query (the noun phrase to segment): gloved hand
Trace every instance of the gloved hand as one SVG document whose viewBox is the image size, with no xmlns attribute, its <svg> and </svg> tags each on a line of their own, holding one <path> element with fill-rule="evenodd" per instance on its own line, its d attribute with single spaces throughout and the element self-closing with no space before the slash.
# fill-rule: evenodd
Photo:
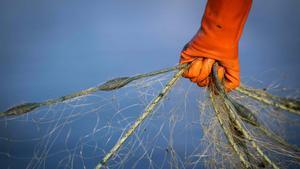
<svg viewBox="0 0 300 169">
<path fill-rule="evenodd" d="M 238 44 L 245 23 L 252 4 L 252 0 L 208 0 L 203 18 L 202 19 L 201 28 L 190 42 L 185 47 L 181 53 L 180 64 L 191 62 L 190 68 L 182 75 L 202 87 L 208 85 L 211 80 L 209 76 L 211 72 L 213 64 L 217 61 L 219 62 L 218 73 L 220 79 L 224 79 L 224 83 L 226 91 L 229 91 L 239 86 L 240 82 L 240 71 L 238 57 Z"/>
</svg>

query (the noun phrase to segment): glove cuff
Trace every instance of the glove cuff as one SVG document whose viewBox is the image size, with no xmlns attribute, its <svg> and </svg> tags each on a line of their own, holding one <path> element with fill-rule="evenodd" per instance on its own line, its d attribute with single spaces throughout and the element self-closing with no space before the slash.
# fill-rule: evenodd
<svg viewBox="0 0 300 169">
<path fill-rule="evenodd" d="M 186 49 L 182 52 L 182 56 L 187 55 L 191 57 L 204 57 L 211 58 L 220 61 L 238 60 L 238 44 L 243 28 L 251 7 L 252 0 L 208 0 L 204 15 L 203 16 L 200 29 L 193 39 L 189 43 Z"/>
</svg>

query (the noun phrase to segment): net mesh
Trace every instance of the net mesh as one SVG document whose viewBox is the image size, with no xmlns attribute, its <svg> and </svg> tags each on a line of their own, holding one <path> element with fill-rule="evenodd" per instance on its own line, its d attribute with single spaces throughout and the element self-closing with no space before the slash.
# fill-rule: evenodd
<svg viewBox="0 0 300 169">
<path fill-rule="evenodd" d="M 26 168 L 30 169 L 51 168 L 94 168 L 143 111 L 153 98 L 157 96 L 168 80 L 173 76 L 172 72 L 159 76 L 138 80 L 116 91 L 106 92 L 101 91 L 90 95 L 77 98 L 54 105 L 41 107 L 25 115 L 13 117 L 5 117 L 0 119 L 0 163 L 3 168 Z M 106 168 L 240 168 L 241 164 L 239 159 L 228 142 L 212 108 L 207 89 L 201 90 L 196 86 L 185 80 L 180 80 L 171 91 L 158 106 L 153 113 L 126 142 L 112 159 L 107 163 Z M 295 145 L 299 139 L 297 132 L 299 128 L 299 118 L 283 111 L 250 99 L 233 91 L 232 97 L 253 111 L 258 118 L 266 127 L 287 140 Z M 288 168 L 299 167 L 299 154 L 278 144 L 271 139 L 260 133 L 250 125 L 246 124 L 246 128 L 265 152 L 281 167 Z M 293 98 L 299 96 L 299 91 L 283 89 L 276 85 L 269 85 L 268 90 L 279 95 L 286 94 Z"/>
</svg>

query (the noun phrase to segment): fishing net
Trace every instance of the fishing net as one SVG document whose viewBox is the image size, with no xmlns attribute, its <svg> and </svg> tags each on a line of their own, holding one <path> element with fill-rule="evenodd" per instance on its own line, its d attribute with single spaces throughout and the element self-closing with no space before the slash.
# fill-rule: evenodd
<svg viewBox="0 0 300 169">
<path fill-rule="evenodd" d="M 268 100 L 273 100 L 268 97 L 255 95 L 252 88 L 247 96 L 247 88 L 232 92 L 225 98 L 215 85 L 202 90 L 185 79 L 179 79 L 166 96 L 161 92 L 173 77 L 174 72 L 165 72 L 164 74 L 136 79 L 125 84 L 119 89 L 111 91 L 98 91 L 76 97 L 51 104 L 35 107 L 35 103 L 31 105 L 32 111 L 19 115 L 7 116 L 3 115 L 0 120 L 1 131 L 0 136 L 0 158 L 1 168 L 26 168 L 30 169 L 49 168 L 93 168 L 100 164 L 102 168 L 246 168 L 292 168 L 299 167 L 299 151 L 297 147 L 299 123 L 299 116 L 275 105 L 265 103 L 261 100 L 253 99 L 253 94 L 259 98 L 264 98 Z M 159 95 L 164 99 L 157 104 L 154 109 L 117 150 L 105 163 L 100 163 L 109 154 L 116 143 L 120 141 L 140 116 Z M 296 90 L 284 90 L 276 85 L 258 91 L 270 93 L 295 99 L 300 93 Z M 224 99 L 228 99 L 232 107 L 226 105 Z M 274 98 L 275 103 L 282 101 Z"/>
</svg>

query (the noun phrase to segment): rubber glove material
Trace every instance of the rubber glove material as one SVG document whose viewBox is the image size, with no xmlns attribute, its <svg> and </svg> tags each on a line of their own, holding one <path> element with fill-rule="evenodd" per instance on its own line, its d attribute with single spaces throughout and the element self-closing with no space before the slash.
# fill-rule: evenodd
<svg viewBox="0 0 300 169">
<path fill-rule="evenodd" d="M 229 91 L 239 86 L 240 82 L 240 71 L 238 57 L 238 45 L 241 34 L 252 4 L 252 0 L 208 0 L 201 24 L 201 27 L 194 37 L 185 47 L 181 53 L 181 57 L 180 62 L 181 64 L 185 63 L 192 62 L 190 68 L 184 73 L 184 77 L 188 78 L 202 87 L 208 85 L 211 80 L 209 78 L 214 62 L 218 61 L 220 66 L 218 68 L 219 78 L 223 80 L 226 90 Z"/>
</svg>

